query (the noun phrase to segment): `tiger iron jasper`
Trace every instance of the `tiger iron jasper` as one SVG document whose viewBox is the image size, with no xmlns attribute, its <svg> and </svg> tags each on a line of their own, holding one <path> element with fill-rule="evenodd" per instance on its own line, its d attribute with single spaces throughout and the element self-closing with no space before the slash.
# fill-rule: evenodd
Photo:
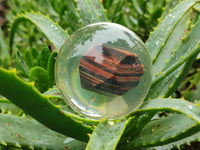
<svg viewBox="0 0 200 150">
<path fill-rule="evenodd" d="M 81 82 L 81 86 L 86 89 L 89 90 L 106 95 L 114 94 L 115 95 L 122 95 L 138 85 L 142 76 L 144 73 L 143 65 L 141 64 L 139 59 L 137 55 L 134 53 L 127 50 L 123 50 L 123 49 L 119 47 L 113 46 L 106 44 L 102 44 L 104 45 L 92 45 L 88 51 L 81 57 L 80 61 L 79 70 Z"/>
</svg>

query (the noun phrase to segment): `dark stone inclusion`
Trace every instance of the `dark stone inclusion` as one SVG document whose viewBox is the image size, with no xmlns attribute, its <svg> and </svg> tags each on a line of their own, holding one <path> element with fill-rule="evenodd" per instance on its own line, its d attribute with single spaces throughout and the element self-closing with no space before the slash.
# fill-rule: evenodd
<svg viewBox="0 0 200 150">
<path fill-rule="evenodd" d="M 134 53 L 127 50 L 123 50 L 123 49 L 119 47 L 113 46 L 106 44 L 102 44 L 104 45 L 92 45 L 88 51 L 81 57 L 80 62 L 79 69 L 81 84 L 81 86 L 85 89 L 89 90 L 106 95 L 112 94 L 117 95 L 122 95 L 138 85 L 142 75 L 144 74 L 144 70 L 142 65 L 139 60 L 138 56 Z"/>
</svg>

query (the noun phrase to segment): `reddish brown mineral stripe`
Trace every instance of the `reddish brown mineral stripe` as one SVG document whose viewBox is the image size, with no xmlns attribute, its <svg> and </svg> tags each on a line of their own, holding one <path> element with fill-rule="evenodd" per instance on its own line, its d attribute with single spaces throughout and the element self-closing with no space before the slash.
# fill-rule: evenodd
<svg viewBox="0 0 200 150">
<path fill-rule="evenodd" d="M 112 87 L 121 88 L 125 90 L 125 89 L 129 89 L 133 87 L 134 84 L 137 84 L 137 80 L 136 82 L 132 82 L 132 85 L 129 81 L 130 85 L 130 86 L 125 85 L 124 87 L 122 83 L 118 85 L 119 84 L 113 84 L 106 82 L 104 82 L 104 81 L 97 78 L 93 76 L 91 76 L 87 74 L 84 72 L 80 72 L 80 75 L 86 79 L 86 80 L 90 80 L 93 85 L 98 84 L 103 84 L 108 85 Z"/>
<path fill-rule="evenodd" d="M 138 85 L 141 78 L 144 72 L 143 67 L 139 60 L 138 56 L 134 53 L 128 51 L 122 50 L 119 48 L 106 45 L 101 45 L 103 46 L 92 46 L 81 58 L 79 67 L 79 71 L 81 80 L 81 84 L 83 88 L 94 91 L 100 93 L 111 93 L 119 95 L 121 95 L 125 93 Z"/>
<path fill-rule="evenodd" d="M 82 80 L 80 81 L 83 82 L 84 80 L 84 83 L 82 83 L 82 87 L 86 89 L 100 93 L 105 94 L 105 92 L 111 93 L 119 95 L 122 95 L 123 94 L 132 88 L 133 87 L 121 87 L 113 85 L 109 85 L 104 82 L 102 82 L 102 83 L 95 79 L 90 78 L 86 75 L 81 73 Z"/>
<path fill-rule="evenodd" d="M 143 73 L 143 68 L 141 68 L 141 63 L 140 65 L 136 65 L 131 67 L 130 66 L 129 64 L 129 69 L 124 69 L 126 70 L 120 69 L 123 68 L 119 65 L 117 65 L 121 68 L 113 67 L 110 65 L 106 65 L 106 63 L 99 64 L 93 61 L 89 58 L 85 57 L 81 57 L 83 58 L 80 61 L 80 66 L 84 68 L 87 67 L 89 67 L 93 72 L 94 70 L 94 72 L 98 70 L 98 71 L 103 72 L 103 73 L 108 72 L 112 74 L 115 74 L 117 76 L 141 76 Z M 133 69 L 134 68 L 136 69 Z"/>
<path fill-rule="evenodd" d="M 116 64 L 116 62 L 115 61 L 111 61 L 108 59 L 103 59 L 105 60 L 100 63 L 96 62 L 94 57 L 88 56 L 83 56 L 81 60 L 81 61 L 85 60 L 87 62 L 97 66 L 97 67 L 102 68 L 100 67 L 108 69 L 112 71 L 125 71 L 126 73 L 133 72 L 134 72 L 134 70 L 138 70 L 142 72 L 143 72 L 143 66 L 142 68 L 141 64 L 137 64 L 131 67 L 133 67 L 136 69 L 132 70 L 134 69 L 130 69 L 131 66 L 126 64 Z"/>
<path fill-rule="evenodd" d="M 85 81 L 83 82 L 88 81 L 88 83 L 89 83 L 94 86 L 99 85 L 100 85 L 101 82 L 101 86 L 102 85 L 114 88 L 121 88 L 119 89 L 126 91 L 124 90 L 128 90 L 133 87 L 122 87 L 117 85 L 109 84 L 105 82 L 103 82 L 103 81 L 98 79 L 94 77 L 90 77 L 84 73 L 79 73 L 83 76 L 81 77 L 84 77 Z"/>
<path fill-rule="evenodd" d="M 84 72 L 83 70 L 87 70 L 85 72 L 92 72 L 94 75 L 99 76 L 105 77 L 106 79 L 109 78 L 114 78 L 112 79 L 116 80 L 120 82 L 127 81 L 136 81 L 140 80 L 141 77 L 139 76 L 132 76 L 132 73 L 131 76 L 118 76 L 109 72 L 108 71 L 104 69 L 104 70 L 100 68 L 95 67 L 93 64 L 86 62 L 82 62 L 80 66 L 81 70 L 82 71 Z M 125 74 L 127 73 L 123 71 L 122 70 L 122 75 L 123 73 Z"/>
</svg>

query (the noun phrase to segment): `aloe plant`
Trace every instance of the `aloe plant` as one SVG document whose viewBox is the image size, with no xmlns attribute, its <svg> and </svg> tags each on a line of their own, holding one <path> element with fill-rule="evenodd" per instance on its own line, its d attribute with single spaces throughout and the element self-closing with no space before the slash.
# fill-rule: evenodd
<svg viewBox="0 0 200 150">
<path fill-rule="evenodd" d="M 92 23 L 114 21 L 118 14 L 105 12 L 110 12 L 112 8 L 108 6 L 117 5 L 121 6 L 122 1 L 115 2 L 111 0 L 104 1 L 94 0 L 79 0 L 73 1 L 69 0 L 60 12 L 60 14 L 53 13 L 51 8 L 49 17 L 39 12 L 29 12 L 25 11 L 17 15 L 12 22 L 9 31 L 9 54 L 4 44 L 0 51 L 1 68 L 0 73 L 0 149 L 63 149 L 109 150 L 114 149 L 124 150 L 143 149 L 165 149 L 180 148 L 184 145 L 189 145 L 193 142 L 199 142 L 200 138 L 200 113 L 199 96 L 198 92 L 192 91 L 190 85 L 182 94 L 186 99 L 174 97 L 174 92 L 183 88 L 187 82 L 191 79 L 192 86 L 196 83 L 198 91 L 199 87 L 199 70 L 187 80 L 182 82 L 191 68 L 200 50 L 200 22 L 198 8 L 199 0 L 185 0 L 175 4 L 168 0 L 167 4 L 163 1 L 162 5 L 166 7 L 162 10 L 163 14 L 159 20 L 156 28 L 149 36 L 145 45 L 151 56 L 153 67 L 153 82 L 148 95 L 140 108 L 125 117 L 110 121 L 106 119 L 100 120 L 94 120 L 81 116 L 73 111 L 64 101 L 55 85 L 54 68 L 55 60 L 57 53 L 73 31 L 81 27 Z M 20 37 L 20 30 L 29 30 L 26 22 L 29 23 L 31 29 L 37 28 L 36 32 L 39 36 L 44 35 L 49 42 L 45 42 L 54 48 L 49 49 L 48 46 L 43 44 L 42 47 L 25 46 L 25 48 L 15 40 L 16 34 Z M 146 1 L 134 1 L 127 1 L 131 3 L 131 9 L 140 10 L 139 6 L 146 6 Z M 57 17 L 62 18 L 65 14 L 73 22 L 67 21 L 64 23 L 52 21 Z M 48 7 L 56 5 L 53 1 L 47 1 Z M 155 10 L 154 15 L 157 16 L 161 8 Z M 147 4 L 153 6 L 154 1 L 149 0 Z M 24 27 L 20 26 L 21 23 L 25 23 Z M 190 98 L 192 94 L 196 98 Z M 78 22 L 74 27 L 75 20 Z M 50 7 L 58 9 L 60 7 Z M 65 29 L 70 29 L 68 33 Z M 62 10 L 66 8 L 67 12 Z M 1 34 L 0 38 L 4 39 Z"/>
</svg>

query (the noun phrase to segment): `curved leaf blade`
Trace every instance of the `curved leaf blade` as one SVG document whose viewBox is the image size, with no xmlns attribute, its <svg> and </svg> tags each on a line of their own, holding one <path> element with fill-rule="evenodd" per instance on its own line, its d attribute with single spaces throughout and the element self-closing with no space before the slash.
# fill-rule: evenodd
<svg viewBox="0 0 200 150">
<path fill-rule="evenodd" d="M 16 76 L 16 71 L 8 71 L 1 68 L 0 69 L 0 79 L 4 79 L 0 81 L 0 94 L 7 98 L 26 112 L 34 118 L 48 127 L 56 131 L 79 140 L 84 141 L 88 141 L 89 138 L 87 134 L 92 132 L 92 128 L 89 126 L 84 125 L 82 121 L 77 121 L 80 119 L 74 115 L 66 113 L 60 110 L 60 108 L 56 106 L 49 101 L 48 96 L 41 95 L 38 91 L 34 89 L 33 85 L 25 82 Z"/>
<path fill-rule="evenodd" d="M 156 58 L 153 63 L 153 70 L 154 74 L 153 77 L 156 78 L 156 75 L 160 73 L 160 72 L 165 70 L 166 68 L 165 66 L 166 62 L 170 60 L 175 58 L 177 62 L 177 60 L 181 57 L 175 57 L 174 55 L 174 51 L 176 51 L 182 43 L 182 37 L 186 36 L 188 33 L 189 24 L 190 20 L 189 18 L 191 14 L 191 11 L 189 11 L 180 19 L 170 34 L 168 38 L 164 44 Z M 184 53 L 181 54 L 184 55 Z M 175 18 L 170 18 L 173 19 Z M 171 15 L 173 15 L 172 13 Z"/>
<path fill-rule="evenodd" d="M 167 116 L 169 117 L 158 119 L 160 120 L 154 120 L 150 122 L 143 128 L 139 134 L 135 136 L 133 140 L 131 140 L 130 145 L 131 145 L 135 147 L 146 147 L 159 146 L 182 139 L 191 135 L 199 131 L 200 127 L 194 120 L 192 120 L 184 115 L 180 114 L 174 114 L 172 115 Z"/>
<path fill-rule="evenodd" d="M 18 28 L 17 27 L 19 24 L 20 23 L 27 20 L 31 22 L 37 26 L 52 43 L 55 47 L 57 51 L 59 51 L 61 47 L 64 43 L 66 39 L 68 39 L 69 36 L 67 32 L 66 32 L 57 24 L 49 18 L 41 14 L 32 12 L 34 13 L 27 13 L 20 15 L 19 16 L 15 18 L 14 22 L 12 24 L 10 31 L 9 40 L 9 44 L 12 51 L 14 38 L 15 33 Z"/>
<path fill-rule="evenodd" d="M 113 125 L 110 125 L 108 122 L 108 120 L 104 120 L 96 127 L 92 134 L 90 138 L 90 140 L 86 148 L 86 150 L 93 150 L 95 146 L 95 150 L 115 150 L 120 139 L 125 129 L 127 122 L 128 121 L 121 121 Z"/>
<path fill-rule="evenodd" d="M 167 98 L 165 99 L 155 99 L 145 102 L 142 107 L 132 114 L 134 114 L 134 115 L 146 113 L 151 112 L 167 111 L 171 111 L 176 112 L 182 114 L 174 114 L 166 118 L 162 118 L 158 120 L 154 120 L 149 122 L 139 133 L 134 136 L 130 142 L 125 145 L 125 148 L 130 149 L 132 148 L 130 147 L 142 147 L 157 146 L 161 145 L 190 136 L 200 130 L 200 108 L 199 104 L 196 105 L 187 101 L 179 99 L 173 99 Z M 183 124 L 184 121 L 184 126 Z"/>
<path fill-rule="evenodd" d="M 199 53 L 200 49 L 200 47 L 198 47 L 194 49 L 189 52 L 184 56 L 181 57 L 177 62 L 172 65 L 167 69 L 164 71 L 166 72 L 164 72 L 153 81 L 151 88 L 152 88 L 166 77 L 172 73 L 180 66 L 188 60 L 189 60 Z M 152 92 L 154 92 L 153 90 Z"/>
<path fill-rule="evenodd" d="M 171 142 L 171 143 L 160 146 L 151 147 L 151 149 L 161 150 L 166 149 L 166 150 L 170 150 L 174 148 L 181 148 L 181 146 L 189 145 L 193 143 L 200 142 L 200 132 L 197 132 L 192 135 L 183 139 L 177 141 Z"/>
<path fill-rule="evenodd" d="M 9 53 L 9 51 L 6 45 L 6 40 L 4 38 L 3 32 L 1 26 L 0 28 L 0 66 L 5 67 L 5 68 L 9 66 L 11 63 L 11 59 Z"/>
<path fill-rule="evenodd" d="M 162 98 L 164 99 L 155 99 L 147 101 L 137 110 L 132 114 L 143 113 L 147 111 L 157 111 L 155 112 L 164 111 L 172 111 L 184 114 L 185 115 L 191 119 L 195 121 L 200 124 L 200 105 L 196 105 L 187 101 L 180 99 Z"/>
<path fill-rule="evenodd" d="M 169 36 L 177 24 L 184 15 L 185 14 L 197 3 L 198 3 L 198 0 L 186 0 L 188 1 L 183 1 L 179 3 L 180 4 L 176 6 L 168 16 L 166 16 L 164 20 L 160 23 L 156 29 L 150 36 L 146 43 L 145 42 L 146 47 L 148 50 L 153 61 L 154 62 L 158 56 L 160 52 L 161 51 L 163 46 L 166 42 L 168 40 Z"/>
<path fill-rule="evenodd" d="M 102 4 L 100 0 L 76 0 L 77 5 L 79 12 L 79 13 L 81 20 L 83 26 L 93 23 L 100 22 L 107 22 L 108 20 L 106 16 L 105 11 Z"/>
<path fill-rule="evenodd" d="M 5 114 L 0 114 L 0 145 L 2 140 L 3 142 L 4 140 L 4 144 L 9 145 L 7 146 L 12 145 L 19 148 L 21 147 L 32 148 L 39 148 L 52 149 L 65 150 L 64 144 L 64 140 L 68 137 L 55 132 L 47 128 L 41 124 L 34 120 L 24 116 L 22 117 L 18 117 L 13 115 Z"/>
<path fill-rule="evenodd" d="M 51 80 L 51 85 L 52 87 L 55 83 L 55 67 L 54 69 L 57 55 L 57 52 L 52 52 L 48 60 L 47 69 L 48 74 Z"/>
<path fill-rule="evenodd" d="M 151 89 L 147 97 L 148 98 L 153 99 L 159 97 L 159 96 L 164 97 L 169 97 L 173 93 L 184 78 L 191 66 L 195 58 L 199 51 L 198 51 L 190 56 L 189 53 L 193 51 L 200 43 L 200 37 L 198 33 L 200 33 L 199 22 L 194 26 L 192 26 L 191 30 L 185 39 L 183 37 L 187 34 L 184 32 L 188 32 L 187 25 L 189 20 L 188 16 L 193 5 L 199 2 L 199 0 L 189 0 L 187 1 L 182 1 L 169 13 L 152 34 L 146 43 L 146 45 L 151 54 L 154 64 L 153 63 L 154 76 L 153 74 L 154 81 L 151 87 Z M 181 61 L 182 58 L 186 58 L 187 54 L 189 57 L 183 62 L 175 67 L 174 67 L 173 71 L 169 72 L 170 68 L 176 64 Z M 160 38 L 161 37 L 161 41 L 157 42 Z M 172 22 L 168 22 L 170 18 Z M 166 28 L 167 24 L 170 27 Z M 180 10 L 181 7 L 185 7 L 184 8 Z M 180 13 L 181 14 L 177 14 L 177 12 Z"/>
<path fill-rule="evenodd" d="M 30 76 L 29 78 L 31 82 L 34 82 L 36 88 L 42 93 L 48 90 L 50 86 L 51 82 L 51 80 L 47 72 L 44 68 L 40 67 L 37 66 L 37 67 L 32 68 L 30 72 Z"/>
</svg>

